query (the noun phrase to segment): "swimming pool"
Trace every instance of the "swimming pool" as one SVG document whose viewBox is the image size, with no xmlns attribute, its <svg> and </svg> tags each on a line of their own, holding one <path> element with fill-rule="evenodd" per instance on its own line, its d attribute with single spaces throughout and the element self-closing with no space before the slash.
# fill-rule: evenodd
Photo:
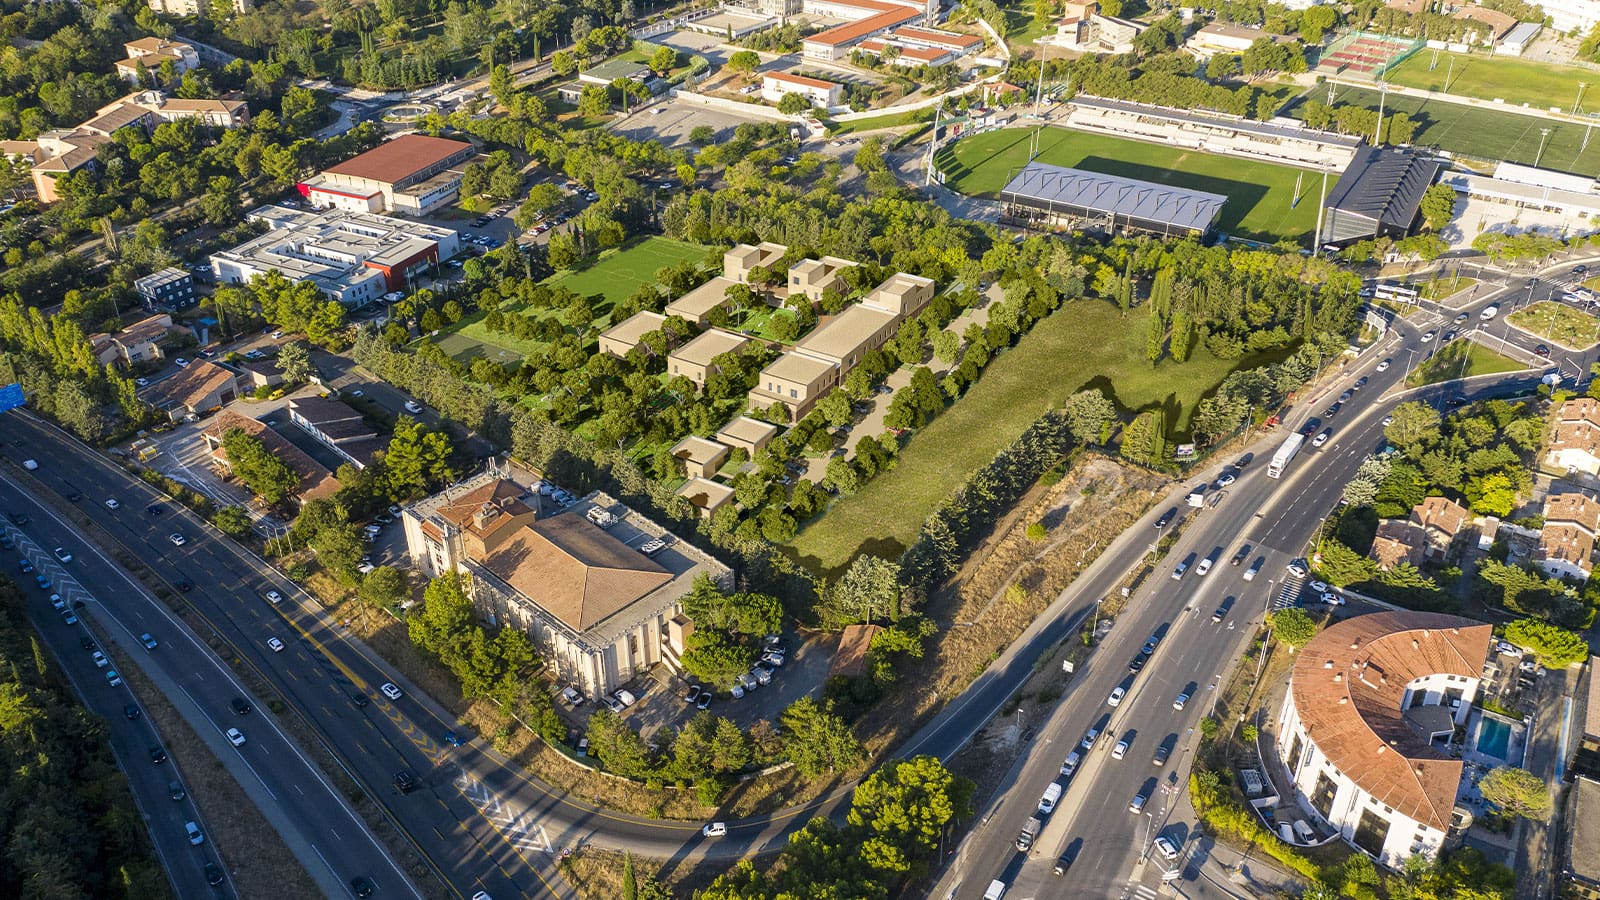
<svg viewBox="0 0 1600 900">
<path fill-rule="evenodd" d="M 1506 760 L 1511 736 L 1511 725 L 1500 720 L 1484 716 L 1481 721 L 1476 744 L 1476 751 L 1502 760 Z"/>
</svg>

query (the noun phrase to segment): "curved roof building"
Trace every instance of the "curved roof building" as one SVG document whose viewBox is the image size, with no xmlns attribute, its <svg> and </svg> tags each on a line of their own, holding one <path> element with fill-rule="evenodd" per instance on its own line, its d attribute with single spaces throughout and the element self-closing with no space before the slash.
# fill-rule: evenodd
<svg viewBox="0 0 1600 900">
<path fill-rule="evenodd" d="M 1460 745 L 1455 736 L 1471 710 L 1491 641 L 1492 626 L 1452 615 L 1399 611 L 1353 617 L 1325 629 L 1300 651 L 1277 724 L 1276 746 L 1298 799 L 1349 842 L 1390 866 L 1412 855 L 1436 856 L 1449 828 L 1464 765 L 1451 749 Z"/>
</svg>

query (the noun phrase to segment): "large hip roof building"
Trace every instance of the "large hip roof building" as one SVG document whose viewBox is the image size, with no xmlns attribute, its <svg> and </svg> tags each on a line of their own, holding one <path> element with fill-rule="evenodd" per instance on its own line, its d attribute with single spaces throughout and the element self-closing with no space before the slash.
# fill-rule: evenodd
<svg viewBox="0 0 1600 900">
<path fill-rule="evenodd" d="M 1295 796 L 1350 843 L 1387 865 L 1396 865 L 1413 855 L 1436 856 L 1450 827 L 1464 763 L 1449 750 L 1457 727 L 1465 723 L 1478 688 L 1492 635 L 1492 626 L 1452 615 L 1403 611 L 1356 616 L 1328 627 L 1300 650 L 1277 724 L 1276 746 Z"/>
<path fill-rule="evenodd" d="M 458 196 L 464 165 L 478 154 L 477 148 L 469 143 L 417 134 L 409 134 L 397 137 L 351 159 L 327 169 L 298 186 L 300 191 L 314 207 L 373 213 L 390 212 L 413 215 L 423 215 L 451 202 Z"/>
</svg>

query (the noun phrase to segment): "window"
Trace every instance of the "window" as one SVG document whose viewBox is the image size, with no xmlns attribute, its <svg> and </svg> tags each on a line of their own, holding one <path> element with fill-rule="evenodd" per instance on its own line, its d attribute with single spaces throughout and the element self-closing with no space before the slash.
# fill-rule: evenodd
<svg viewBox="0 0 1600 900">
<path fill-rule="evenodd" d="M 1372 810 L 1363 810 L 1352 839 L 1356 846 L 1375 857 L 1381 857 L 1391 823 Z"/>
<path fill-rule="evenodd" d="M 1337 789 L 1336 783 L 1324 772 L 1319 772 L 1314 789 L 1309 799 L 1314 809 L 1326 819 L 1331 819 L 1331 812 Z"/>
</svg>

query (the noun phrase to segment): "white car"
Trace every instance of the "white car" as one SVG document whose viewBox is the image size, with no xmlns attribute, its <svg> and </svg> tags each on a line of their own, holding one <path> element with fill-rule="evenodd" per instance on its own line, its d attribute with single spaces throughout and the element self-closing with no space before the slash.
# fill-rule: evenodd
<svg viewBox="0 0 1600 900">
<path fill-rule="evenodd" d="M 727 826 L 725 822 L 718 821 L 709 823 L 702 827 L 702 833 L 704 837 L 719 837 L 727 835 Z"/>
<path fill-rule="evenodd" d="M 1391 359 L 1386 358 L 1379 363 L 1375 368 L 1375 371 L 1380 373 L 1385 371 L 1391 366 Z"/>
<path fill-rule="evenodd" d="M 1480 319 L 1484 321 L 1488 321 L 1493 319 L 1497 316 L 1499 309 L 1498 305 L 1492 305 L 1484 309 L 1480 314 Z"/>
<path fill-rule="evenodd" d="M 1195 574 L 1198 576 L 1203 576 L 1207 574 L 1211 568 L 1212 564 L 1212 560 L 1209 557 L 1200 561 L 1196 568 Z"/>
<path fill-rule="evenodd" d="M 615 694 L 616 699 L 621 703 L 624 708 L 631 706 L 637 702 L 637 698 L 630 691 L 624 690 L 618 690 Z"/>
<path fill-rule="evenodd" d="M 264 596 L 271 604 L 277 604 L 281 602 L 282 597 L 276 590 L 268 590 Z"/>
<path fill-rule="evenodd" d="M 1381 422 L 1382 426 L 1387 427 L 1393 424 L 1395 418 L 1391 415 L 1388 415 L 1383 418 Z"/>
<path fill-rule="evenodd" d="M 108 664 L 108 660 L 102 652 L 97 650 L 92 653 L 92 660 L 97 667 L 106 667 Z"/>
<path fill-rule="evenodd" d="M 1325 429 L 1317 434 L 1311 443 L 1315 447 L 1322 447 L 1331 437 L 1331 429 Z"/>
<path fill-rule="evenodd" d="M 285 644 L 278 638 L 274 637 L 268 639 L 267 644 L 268 647 L 275 652 L 283 652 L 285 648 Z"/>
<path fill-rule="evenodd" d="M 55 547 L 52 554 L 63 564 L 72 562 L 73 554 L 69 551 L 62 547 Z"/>
<path fill-rule="evenodd" d="M 394 683 L 384 683 L 379 689 L 385 696 L 391 700 L 397 700 L 401 699 L 403 695 L 400 689 Z"/>
<path fill-rule="evenodd" d="M 1110 694 L 1107 702 L 1109 706 L 1114 707 L 1118 706 L 1126 694 L 1126 689 L 1119 686 L 1114 689 Z"/>
<path fill-rule="evenodd" d="M 175 546 L 182 546 L 186 544 L 186 538 L 182 535 L 178 533 L 173 533 L 168 536 L 169 541 Z"/>
<path fill-rule="evenodd" d="M 111 510 L 116 510 L 120 508 L 120 504 L 115 498 L 106 500 L 104 505 Z"/>
<path fill-rule="evenodd" d="M 1171 840 L 1164 836 L 1158 836 L 1154 842 L 1155 849 L 1165 858 L 1170 861 L 1178 859 L 1179 851 L 1177 847 Z"/>
<path fill-rule="evenodd" d="M 1328 585 L 1324 582 L 1317 580 L 1313 580 L 1308 583 L 1307 587 L 1312 591 L 1318 593 L 1326 592 L 1328 589 Z"/>
<path fill-rule="evenodd" d="M 1190 697 L 1189 693 L 1183 692 L 1177 696 L 1173 704 L 1173 709 L 1179 711 L 1183 710 Z"/>
<path fill-rule="evenodd" d="M 404 403 L 404 408 L 408 413 L 419 414 L 423 411 L 423 407 L 417 401 L 411 400 Z"/>
<path fill-rule="evenodd" d="M 191 364 L 189 360 L 179 357 L 174 360 L 175 365 L 180 368 L 186 368 Z"/>
<path fill-rule="evenodd" d="M 246 743 L 246 738 L 238 728 L 229 728 L 226 732 L 227 738 L 234 747 L 240 747 Z"/>
<path fill-rule="evenodd" d="M 1437 333 L 1436 331 L 1429 331 L 1422 335 L 1421 340 L 1420 338 L 1421 343 L 1426 344 L 1433 341 Z"/>
<path fill-rule="evenodd" d="M 1321 601 L 1326 604 L 1333 606 L 1341 606 L 1346 604 L 1346 600 L 1340 594 L 1329 591 L 1321 594 Z"/>
<path fill-rule="evenodd" d="M 1112 759 L 1117 760 L 1123 759 L 1129 747 L 1128 740 L 1120 740 L 1114 747 L 1111 754 Z"/>
</svg>

